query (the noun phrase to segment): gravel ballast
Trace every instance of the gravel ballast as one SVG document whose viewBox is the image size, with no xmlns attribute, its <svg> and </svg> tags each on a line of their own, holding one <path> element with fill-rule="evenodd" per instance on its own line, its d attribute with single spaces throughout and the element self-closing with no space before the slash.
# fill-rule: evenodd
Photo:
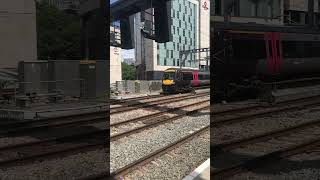
<svg viewBox="0 0 320 180">
<path fill-rule="evenodd" d="M 213 128 L 213 139 L 212 144 L 217 144 L 240 139 L 271 131 L 277 130 L 289 127 L 316 120 L 320 120 L 320 107 L 306 107 L 308 108 L 298 110 L 285 112 L 271 115 L 259 118 L 254 118 L 250 120 L 218 128 Z M 252 172 L 238 174 L 229 179 L 267 179 L 265 180 L 274 179 L 286 180 L 314 179 L 318 179 L 320 172 L 320 153 L 310 156 L 313 153 L 309 154 L 297 155 L 280 161 L 262 168 L 253 170 Z M 238 149 L 219 157 L 220 161 L 216 162 L 222 164 L 216 165 L 213 164 L 213 167 L 221 167 L 232 163 L 228 161 L 232 159 L 234 164 L 238 161 L 236 158 L 241 158 L 239 162 L 243 160 L 255 157 L 263 154 L 272 152 L 309 140 L 318 136 L 319 132 L 319 128 L 311 129 L 299 132 L 298 132 L 286 137 L 273 139 L 267 142 L 259 143 Z M 313 138 L 311 134 L 316 134 Z M 223 163 L 223 161 L 227 161 L 228 163 Z M 289 139 L 289 143 L 285 141 Z"/>
<path fill-rule="evenodd" d="M 167 154 L 155 159 L 150 163 L 149 163 L 138 170 L 132 172 L 124 177 L 133 180 L 139 180 L 162 179 L 166 179 L 171 180 L 182 179 L 186 176 L 202 163 L 208 159 L 210 155 L 210 135 L 209 130 L 199 136 L 171 151 Z"/>
<path fill-rule="evenodd" d="M 255 180 L 271 180 L 275 179 L 284 180 L 314 180 L 319 179 L 320 175 L 320 155 L 319 153 L 320 149 L 316 149 L 315 148 L 316 152 L 298 154 L 288 158 L 280 161 L 275 164 L 269 165 L 262 169 L 258 169 L 251 172 L 242 173 L 232 177 L 229 179 L 242 180 L 252 179 Z"/>
<path fill-rule="evenodd" d="M 123 138 L 110 144 L 110 152 L 111 172 L 112 172 L 132 162 L 173 142 L 174 142 L 187 135 L 210 124 L 209 110 L 204 110 L 193 116 L 190 116 L 182 118 L 171 123 L 164 124 L 144 131 L 134 135 Z"/>
<path fill-rule="evenodd" d="M 216 128 L 212 128 L 213 132 L 212 135 L 213 135 L 212 139 L 214 139 L 213 144 L 217 144 L 221 143 L 240 139 L 267 132 L 274 130 L 281 129 L 297 125 L 303 123 L 308 122 L 319 119 L 320 115 L 320 111 L 315 111 L 311 109 L 305 109 L 297 111 L 292 111 L 280 113 L 262 117 L 257 118 L 253 118 L 242 122 Z"/>
<path fill-rule="evenodd" d="M 43 179 L 50 180 L 59 179 L 64 180 L 84 177 L 92 174 L 96 174 L 105 171 L 108 167 L 109 163 L 106 159 L 108 150 L 102 149 L 83 153 L 77 154 L 58 159 L 54 159 L 42 162 L 38 161 L 30 164 L 12 167 L 5 169 L 0 169 L 0 179 L 5 180 L 10 180 L 15 179 L 20 180 L 28 180 Z"/>
</svg>

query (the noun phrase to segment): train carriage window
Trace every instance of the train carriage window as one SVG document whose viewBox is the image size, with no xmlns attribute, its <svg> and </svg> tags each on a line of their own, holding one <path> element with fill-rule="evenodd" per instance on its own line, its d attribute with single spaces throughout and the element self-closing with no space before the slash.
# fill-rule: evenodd
<svg viewBox="0 0 320 180">
<path fill-rule="evenodd" d="M 183 80 L 193 80 L 193 74 L 191 73 L 185 73 L 187 72 L 183 73 Z"/>
<path fill-rule="evenodd" d="M 199 74 L 198 77 L 199 80 L 204 80 L 204 75 L 203 74 Z"/>
<path fill-rule="evenodd" d="M 283 43 L 282 41 L 283 51 L 283 56 L 286 58 L 294 58 L 313 57 L 320 57 L 320 50 L 319 52 L 320 46 L 320 42 L 310 42 L 292 41 L 284 41 Z"/>
<path fill-rule="evenodd" d="M 266 54 L 265 41 L 263 40 L 239 40 L 235 39 L 232 41 L 233 51 L 233 56 L 238 58 L 241 59 L 259 59 L 266 58 Z"/>
<path fill-rule="evenodd" d="M 175 76 L 175 73 L 173 72 L 165 72 L 163 78 L 165 80 L 173 80 Z"/>
</svg>

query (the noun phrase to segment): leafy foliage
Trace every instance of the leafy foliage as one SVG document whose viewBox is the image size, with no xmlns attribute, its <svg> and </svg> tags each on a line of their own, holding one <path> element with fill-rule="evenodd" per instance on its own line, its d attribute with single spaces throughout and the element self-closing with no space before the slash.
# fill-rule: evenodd
<svg viewBox="0 0 320 180">
<path fill-rule="evenodd" d="M 135 66 L 127 64 L 128 63 L 122 62 L 122 79 L 125 80 L 135 80 L 136 78 L 136 70 Z"/>
<path fill-rule="evenodd" d="M 81 59 L 80 41 L 81 43 L 80 24 L 80 19 L 78 15 L 68 14 L 59 10 L 55 7 L 51 6 L 45 1 L 40 2 L 36 2 L 37 9 L 37 21 L 38 55 L 38 59 L 44 60 L 51 59 L 57 60 L 58 59 L 64 59 L 68 60 L 75 59 Z"/>
</svg>

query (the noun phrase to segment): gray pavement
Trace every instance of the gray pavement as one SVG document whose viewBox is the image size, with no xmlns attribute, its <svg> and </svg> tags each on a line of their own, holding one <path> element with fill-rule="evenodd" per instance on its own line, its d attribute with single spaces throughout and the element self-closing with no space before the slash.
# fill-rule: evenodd
<svg viewBox="0 0 320 180">
<path fill-rule="evenodd" d="M 210 158 L 208 159 L 202 164 L 191 173 L 191 174 L 187 176 L 182 180 L 210 180 Z"/>
</svg>

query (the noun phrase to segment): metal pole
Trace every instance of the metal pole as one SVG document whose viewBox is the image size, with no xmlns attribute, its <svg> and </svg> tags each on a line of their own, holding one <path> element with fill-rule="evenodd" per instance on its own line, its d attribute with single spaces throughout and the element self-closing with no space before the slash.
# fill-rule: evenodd
<svg viewBox="0 0 320 180">
<path fill-rule="evenodd" d="M 179 49 L 179 65 L 181 70 L 182 68 L 182 58 L 183 54 L 180 50 L 180 47 Z M 178 47 L 179 47 L 179 46 L 178 45 Z"/>
</svg>

